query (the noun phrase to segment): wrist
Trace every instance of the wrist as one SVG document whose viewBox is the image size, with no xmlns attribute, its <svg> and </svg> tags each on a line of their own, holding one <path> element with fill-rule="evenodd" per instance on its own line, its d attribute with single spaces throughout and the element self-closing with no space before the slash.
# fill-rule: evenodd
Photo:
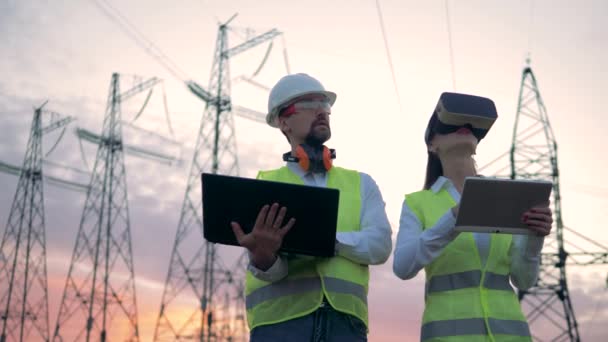
<svg viewBox="0 0 608 342">
<path fill-rule="evenodd" d="M 272 254 L 264 253 L 258 253 L 256 254 L 250 254 L 250 261 L 253 266 L 258 269 L 263 271 L 267 271 L 275 262 L 277 258 L 277 255 L 273 253 Z"/>
</svg>

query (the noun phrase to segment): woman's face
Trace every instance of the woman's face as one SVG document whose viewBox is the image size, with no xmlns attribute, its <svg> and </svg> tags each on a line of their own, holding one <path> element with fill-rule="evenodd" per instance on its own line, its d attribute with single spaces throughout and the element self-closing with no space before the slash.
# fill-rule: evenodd
<svg viewBox="0 0 608 342">
<path fill-rule="evenodd" d="M 478 142 L 477 138 L 472 133 L 468 128 L 462 127 L 455 132 L 447 134 L 435 134 L 430 143 L 429 151 L 439 154 L 446 153 L 453 150 L 459 150 L 470 151 L 473 155 L 475 153 Z"/>
</svg>

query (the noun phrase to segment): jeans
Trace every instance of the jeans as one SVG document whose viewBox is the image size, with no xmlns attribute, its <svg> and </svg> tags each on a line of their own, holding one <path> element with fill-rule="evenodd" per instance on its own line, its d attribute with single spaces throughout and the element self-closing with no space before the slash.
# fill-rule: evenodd
<svg viewBox="0 0 608 342">
<path fill-rule="evenodd" d="M 251 331 L 250 338 L 250 342 L 280 342 L 284 341 L 289 342 L 367 342 L 367 329 L 364 323 L 359 319 L 351 315 L 339 312 L 335 310 L 328 304 L 324 304 L 321 308 L 308 315 L 283 322 L 270 325 L 258 326 Z"/>
</svg>

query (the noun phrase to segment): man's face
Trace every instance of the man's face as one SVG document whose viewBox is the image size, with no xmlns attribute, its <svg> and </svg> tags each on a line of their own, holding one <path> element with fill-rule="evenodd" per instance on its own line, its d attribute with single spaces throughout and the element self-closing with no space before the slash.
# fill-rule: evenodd
<svg viewBox="0 0 608 342">
<path fill-rule="evenodd" d="M 279 117 L 280 126 L 281 130 L 287 134 L 292 142 L 298 145 L 305 142 L 314 145 L 321 145 L 331 138 L 330 120 L 331 108 L 325 96 L 318 94 L 313 94 L 300 97 L 292 102 L 293 106 L 290 113 Z"/>
</svg>

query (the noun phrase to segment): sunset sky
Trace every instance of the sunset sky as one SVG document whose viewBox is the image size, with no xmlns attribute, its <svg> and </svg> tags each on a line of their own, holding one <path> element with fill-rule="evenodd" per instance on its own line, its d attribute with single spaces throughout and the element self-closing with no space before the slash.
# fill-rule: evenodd
<svg viewBox="0 0 608 342">
<path fill-rule="evenodd" d="M 286 46 L 291 72 L 307 72 L 339 95 L 332 111 L 332 138 L 327 144 L 338 152 L 337 165 L 369 173 L 380 186 L 395 240 L 403 196 L 422 187 L 426 157 L 423 132 L 441 91 L 456 91 L 489 97 L 496 102 L 499 118 L 477 150 L 476 163 L 484 165 L 509 149 L 522 71 L 528 51 L 557 141 L 564 224 L 606 247 L 608 236 L 604 223 L 608 220 L 608 191 L 604 171 L 608 166 L 605 149 L 608 126 L 605 105 L 608 88 L 608 2 L 601 0 L 566 1 L 494 0 L 448 1 L 452 38 L 454 70 L 451 66 L 445 1 L 380 0 L 398 88 L 398 97 L 391 77 L 375 2 L 370 0 L 300 1 L 283 0 L 235 1 L 178 0 L 170 2 L 155 0 L 108 1 L 192 79 L 207 87 L 213 58 L 218 24 L 238 12 L 230 38 L 230 47 L 242 42 L 249 27 L 259 34 L 275 27 L 282 32 L 256 81 L 271 87 L 286 71 L 281 50 Z M 77 126 L 96 132 L 100 131 L 112 72 L 163 78 L 176 140 L 183 142 L 181 165 L 168 166 L 126 155 L 126 166 L 140 326 L 143 341 L 151 341 L 157 316 L 203 105 L 184 85 L 124 33 L 98 7 L 104 2 L 65 0 L 51 2 L 0 0 L 0 160 L 17 165 L 22 163 L 34 107 L 49 99 L 47 109 L 78 118 L 49 159 L 80 169 L 92 168 L 96 148 L 84 145 L 87 161 L 83 162 L 73 129 Z M 370 342 L 418 340 L 423 304 L 424 274 L 403 282 L 392 274 L 392 257 L 385 265 L 373 267 L 370 289 Z M 85 196 L 45 184 L 47 251 L 51 326 L 55 321 Z M 569 286 L 583 341 L 605 341 L 608 334 L 608 266 L 568 267 Z M 283 136 L 272 127 L 236 117 L 236 130 L 241 176 L 254 177 L 258 170 L 282 166 L 281 154 L 289 149 Z M 265 112 L 267 93 L 237 78 L 254 72 L 264 57 L 266 44 L 231 59 L 232 103 Z M 156 92 L 136 125 L 168 136 L 160 93 Z M 17 182 L 17 177 L 0 173 L 0 232 L 4 232 Z M 125 128 L 125 142 L 176 154 L 177 149 Z M 144 100 L 141 96 L 123 105 L 123 119 L 132 120 Z M 80 181 L 75 175 L 47 166 L 45 173 Z M 56 132 L 44 139 L 45 152 L 57 140 Z M 590 251 L 602 251 L 578 240 L 575 244 Z M 124 77 L 123 91 L 129 87 L 131 78 Z"/>
</svg>

